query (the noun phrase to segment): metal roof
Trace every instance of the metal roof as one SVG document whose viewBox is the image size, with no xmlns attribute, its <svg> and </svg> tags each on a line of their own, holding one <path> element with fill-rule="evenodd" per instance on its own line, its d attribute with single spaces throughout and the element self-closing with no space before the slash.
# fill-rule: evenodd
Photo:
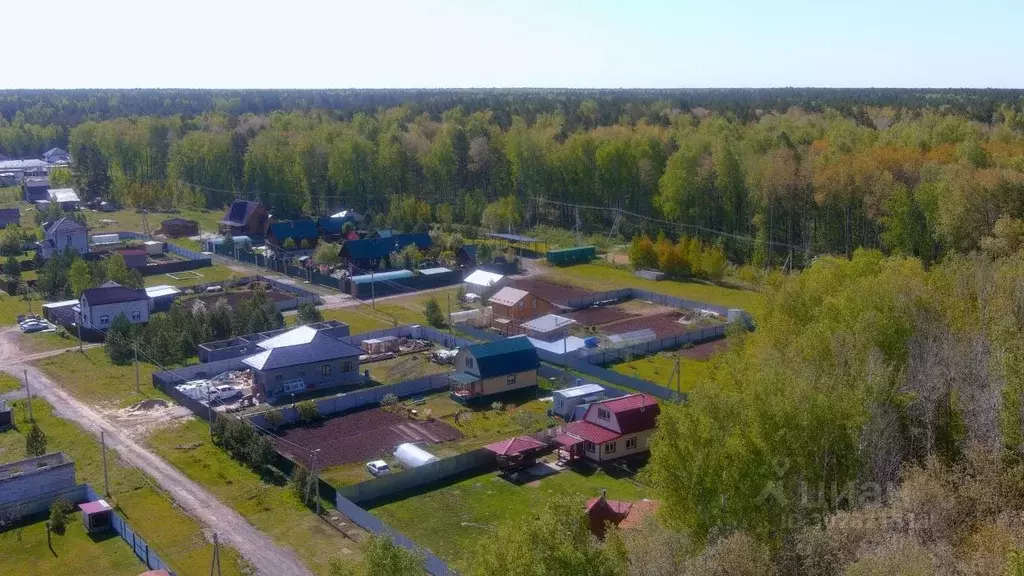
<svg viewBox="0 0 1024 576">
<path fill-rule="evenodd" d="M 489 299 L 489 302 L 497 303 L 506 306 L 513 306 L 529 294 L 526 291 L 510 287 L 504 287 L 500 290 Z"/>
<path fill-rule="evenodd" d="M 120 243 L 120 239 L 117 233 L 111 234 L 99 234 L 92 236 L 92 245 L 109 245 L 116 244 Z"/>
<path fill-rule="evenodd" d="M 488 233 L 487 236 L 494 238 L 501 239 L 513 242 L 539 242 L 539 239 L 520 235 L 513 234 L 495 233 Z"/>
<path fill-rule="evenodd" d="M 397 234 L 387 238 L 375 238 L 345 241 L 341 249 L 341 255 L 349 258 L 362 260 L 369 259 L 378 259 L 386 257 L 393 252 L 399 251 L 406 246 L 414 244 L 422 250 L 428 248 L 432 245 L 432 240 L 428 233 L 410 233 L 408 234 Z"/>
<path fill-rule="evenodd" d="M 597 384 L 590 383 L 554 391 L 554 394 L 566 398 L 572 398 L 589 396 L 595 394 L 605 392 L 604 388 Z"/>
<path fill-rule="evenodd" d="M 419 273 L 425 275 L 433 275 L 447 273 L 452 271 L 451 269 L 444 267 L 433 267 L 435 268 L 418 269 Z"/>
<path fill-rule="evenodd" d="M 148 297 L 153 298 L 163 297 L 180 294 L 181 290 L 173 286 L 167 285 L 159 285 L 145 288 L 145 291 Z"/>
<path fill-rule="evenodd" d="M 476 270 L 467 276 L 464 280 L 464 282 L 480 286 L 489 287 L 498 282 L 504 277 L 503 275 L 490 272 L 483 270 Z"/>
<path fill-rule="evenodd" d="M 651 329 L 648 328 L 639 330 L 616 334 L 610 335 L 608 339 L 614 343 L 633 342 L 642 342 L 657 339 L 657 334 Z"/>
<path fill-rule="evenodd" d="M 43 160 L 31 159 L 26 159 L 24 160 L 12 160 L 0 161 L 0 171 L 13 170 L 22 170 L 34 168 L 49 168 L 51 164 Z"/>
<path fill-rule="evenodd" d="M 358 357 L 362 353 L 359 349 L 319 331 L 315 331 L 313 337 L 307 342 L 285 345 L 279 345 L 258 354 L 242 359 L 243 363 L 258 370 L 269 370 L 315 363 L 332 361 L 347 358 Z M 273 338 L 258 344 L 262 346 L 273 340 Z"/>
<path fill-rule="evenodd" d="M 260 207 L 260 203 L 251 201 L 236 200 L 232 204 L 220 223 L 236 226 L 244 226 L 253 213 Z"/>
<path fill-rule="evenodd" d="M 500 456 L 517 455 L 526 452 L 538 450 L 545 448 L 546 444 L 530 436 L 522 436 L 504 440 L 487 445 L 484 448 Z"/>
<path fill-rule="evenodd" d="M 319 235 L 315 223 L 311 220 L 296 220 L 294 221 L 283 221 L 271 223 L 268 228 L 267 235 L 273 237 L 282 242 L 286 239 L 290 238 L 297 241 L 300 240 L 318 238 Z"/>
<path fill-rule="evenodd" d="M 576 336 L 567 336 L 569 337 L 548 342 L 539 339 L 529 338 L 536 348 L 545 350 L 552 353 L 557 354 L 569 353 L 581 348 L 585 348 L 585 340 Z"/>
<path fill-rule="evenodd" d="M 44 232 L 48 234 L 54 234 L 59 231 L 62 233 L 80 232 L 86 232 L 87 228 L 83 225 L 67 217 L 63 217 L 53 222 L 44 224 Z"/>
<path fill-rule="evenodd" d="M 90 289 L 86 289 L 81 295 L 87 305 L 92 306 L 117 303 L 129 302 L 149 299 L 146 291 L 142 290 L 133 289 L 121 286 L 110 286 Z"/>
<path fill-rule="evenodd" d="M 476 371 L 484 378 L 521 372 L 539 367 L 539 359 L 535 347 L 528 338 L 519 336 L 482 344 L 477 344 L 464 349 L 476 359 Z"/>
<path fill-rule="evenodd" d="M 553 314 L 547 314 L 522 324 L 522 327 L 528 330 L 540 333 L 547 333 L 576 323 L 575 320 Z"/>
<path fill-rule="evenodd" d="M 52 202 L 80 202 L 80 199 L 74 189 L 70 188 L 62 188 L 54 189 L 52 188 L 47 191 Z"/>
<path fill-rule="evenodd" d="M 392 271 L 354 276 L 349 280 L 354 284 L 367 284 L 371 282 L 380 282 L 399 279 L 410 278 L 414 276 L 413 272 L 409 270 L 396 270 Z"/>
<path fill-rule="evenodd" d="M 301 326 L 288 331 L 263 341 L 257 345 L 266 350 L 270 350 L 277 347 L 307 344 L 312 341 L 317 333 L 317 330 L 308 326 Z"/>
</svg>

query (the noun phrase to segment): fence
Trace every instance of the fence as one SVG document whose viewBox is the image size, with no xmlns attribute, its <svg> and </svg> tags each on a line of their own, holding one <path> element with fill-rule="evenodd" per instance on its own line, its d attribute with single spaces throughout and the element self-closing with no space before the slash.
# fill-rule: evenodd
<svg viewBox="0 0 1024 576">
<path fill-rule="evenodd" d="M 217 375 L 230 370 L 238 370 L 246 367 L 242 362 L 242 358 L 233 358 L 224 360 L 178 368 L 171 370 L 153 373 L 152 378 L 154 386 L 169 396 L 177 403 L 187 408 L 204 421 L 209 421 L 210 411 L 206 403 L 191 397 L 177 389 L 177 385 L 195 379 L 202 379 Z"/>
<path fill-rule="evenodd" d="M 292 266 L 282 259 L 261 256 L 255 253 L 239 251 L 232 253 L 224 249 L 223 245 L 214 246 L 214 250 L 217 255 L 229 258 L 233 258 L 241 262 L 247 263 L 257 267 L 262 267 L 315 284 L 338 290 L 343 290 L 342 281 L 337 278 L 319 273 L 315 271 Z"/>
<path fill-rule="evenodd" d="M 482 448 L 439 460 L 353 485 L 338 488 L 337 493 L 355 503 L 363 503 L 377 500 L 422 486 L 440 481 L 469 471 L 483 469 L 496 463 L 494 453 Z"/>
<path fill-rule="evenodd" d="M 628 346 L 609 348 L 579 348 L 569 354 L 577 358 L 596 365 L 604 365 L 624 361 L 636 356 L 643 356 L 652 354 L 663 350 L 679 348 L 687 344 L 697 344 L 724 337 L 727 327 L 723 324 L 691 330 L 683 334 L 639 343 Z"/>
<path fill-rule="evenodd" d="M 166 570 L 171 576 L 175 574 L 171 569 L 151 548 L 145 540 L 138 536 L 135 532 L 119 514 L 113 511 L 111 513 L 112 527 L 125 543 L 130 545 L 138 558 L 151 570 Z M 85 485 L 87 500 L 93 501 L 101 498 L 90 485 Z"/>
<path fill-rule="evenodd" d="M 627 288 L 596 293 L 584 298 L 569 299 L 565 301 L 565 305 L 574 310 L 578 310 L 591 307 L 597 304 L 605 303 L 607 304 L 624 300 L 635 299 L 647 301 L 656 304 L 679 308 L 710 311 L 724 317 L 728 316 L 729 308 L 702 302 L 694 301 L 635 288 Z"/>
<path fill-rule="evenodd" d="M 388 280 L 369 283 L 354 284 L 347 279 L 345 283 L 346 291 L 358 298 L 363 299 L 373 297 L 380 297 L 413 291 L 417 291 L 459 284 L 462 280 L 462 272 L 458 270 L 435 274 L 412 276 L 414 277 Z"/>
</svg>

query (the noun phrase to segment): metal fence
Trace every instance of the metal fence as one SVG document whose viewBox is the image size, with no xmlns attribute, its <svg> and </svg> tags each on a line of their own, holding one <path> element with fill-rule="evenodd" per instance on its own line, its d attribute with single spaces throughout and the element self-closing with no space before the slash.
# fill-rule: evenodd
<svg viewBox="0 0 1024 576">
<path fill-rule="evenodd" d="M 675 349 L 690 344 L 697 344 L 722 338 L 726 334 L 727 325 L 722 324 L 713 326 L 697 328 L 680 335 L 676 335 L 626 346 L 603 348 L 580 348 L 568 354 L 595 365 L 605 365 L 631 359 L 636 356 L 643 356 L 653 354 L 665 350 Z"/>
<path fill-rule="evenodd" d="M 259 255 L 255 253 L 238 251 L 232 253 L 226 250 L 220 245 L 214 248 L 216 255 L 235 259 L 241 262 L 275 271 L 285 275 L 337 290 L 343 290 L 343 284 L 340 279 L 311 270 L 292 266 L 286 260 Z"/>
<path fill-rule="evenodd" d="M 375 501 L 474 470 L 480 470 L 494 465 L 496 461 L 494 452 L 481 448 L 439 460 L 352 485 L 337 488 L 337 493 L 356 503 L 363 503 Z"/>
<path fill-rule="evenodd" d="M 625 300 L 634 299 L 646 301 L 656 304 L 678 308 L 701 310 L 708 310 L 724 317 L 728 315 L 729 308 L 717 305 L 670 296 L 636 288 L 627 288 L 591 294 L 584 298 L 567 299 L 564 304 L 575 311 L 601 304 L 611 304 Z"/>
</svg>

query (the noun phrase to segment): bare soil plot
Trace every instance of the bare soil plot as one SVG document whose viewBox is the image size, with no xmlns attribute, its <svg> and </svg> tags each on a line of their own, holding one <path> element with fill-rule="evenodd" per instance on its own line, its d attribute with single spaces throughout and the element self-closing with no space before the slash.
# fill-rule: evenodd
<svg viewBox="0 0 1024 576">
<path fill-rule="evenodd" d="M 316 425 L 291 428 L 278 433 L 279 438 L 271 438 L 277 449 L 287 456 L 307 466 L 311 466 L 311 452 L 318 449 L 317 465 L 320 469 L 349 463 L 373 460 L 393 451 L 398 444 L 409 442 L 439 443 L 456 440 L 463 436 L 459 431 L 445 423 L 435 420 L 412 420 L 398 414 L 376 408 L 329 419 Z"/>
<path fill-rule="evenodd" d="M 728 347 L 728 342 L 724 337 L 713 341 L 703 343 L 692 347 L 680 350 L 679 354 L 684 357 L 696 360 L 705 360 Z"/>
<path fill-rule="evenodd" d="M 600 326 L 627 319 L 639 317 L 639 314 L 628 312 L 617 306 L 605 306 L 607 307 L 590 308 L 564 314 L 567 317 L 577 321 L 580 325 L 591 327 Z"/>
<path fill-rule="evenodd" d="M 557 304 L 565 305 L 571 300 L 586 298 L 592 296 L 594 292 L 578 287 L 553 283 L 540 278 L 521 278 L 513 281 L 510 285 L 515 288 L 527 291 L 548 301 Z"/>
<path fill-rule="evenodd" d="M 654 314 L 623 320 L 602 326 L 601 331 L 607 334 L 621 334 L 646 329 L 652 329 L 659 339 L 684 334 L 694 327 L 678 322 L 685 315 L 680 312 L 663 312 L 665 313 Z"/>
</svg>

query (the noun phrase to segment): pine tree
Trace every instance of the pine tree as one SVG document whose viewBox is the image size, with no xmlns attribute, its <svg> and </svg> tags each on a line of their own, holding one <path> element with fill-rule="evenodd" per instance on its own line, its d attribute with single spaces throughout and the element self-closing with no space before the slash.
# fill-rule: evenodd
<svg viewBox="0 0 1024 576">
<path fill-rule="evenodd" d="M 116 316 L 106 334 L 104 350 L 113 363 L 119 365 L 126 365 L 134 359 L 134 352 L 133 348 L 136 332 L 134 327 L 123 313 Z"/>
<path fill-rule="evenodd" d="M 33 423 L 25 438 L 26 444 L 26 448 L 25 452 L 27 457 L 36 457 L 41 456 L 47 452 L 47 437 L 37 424 Z"/>
</svg>

